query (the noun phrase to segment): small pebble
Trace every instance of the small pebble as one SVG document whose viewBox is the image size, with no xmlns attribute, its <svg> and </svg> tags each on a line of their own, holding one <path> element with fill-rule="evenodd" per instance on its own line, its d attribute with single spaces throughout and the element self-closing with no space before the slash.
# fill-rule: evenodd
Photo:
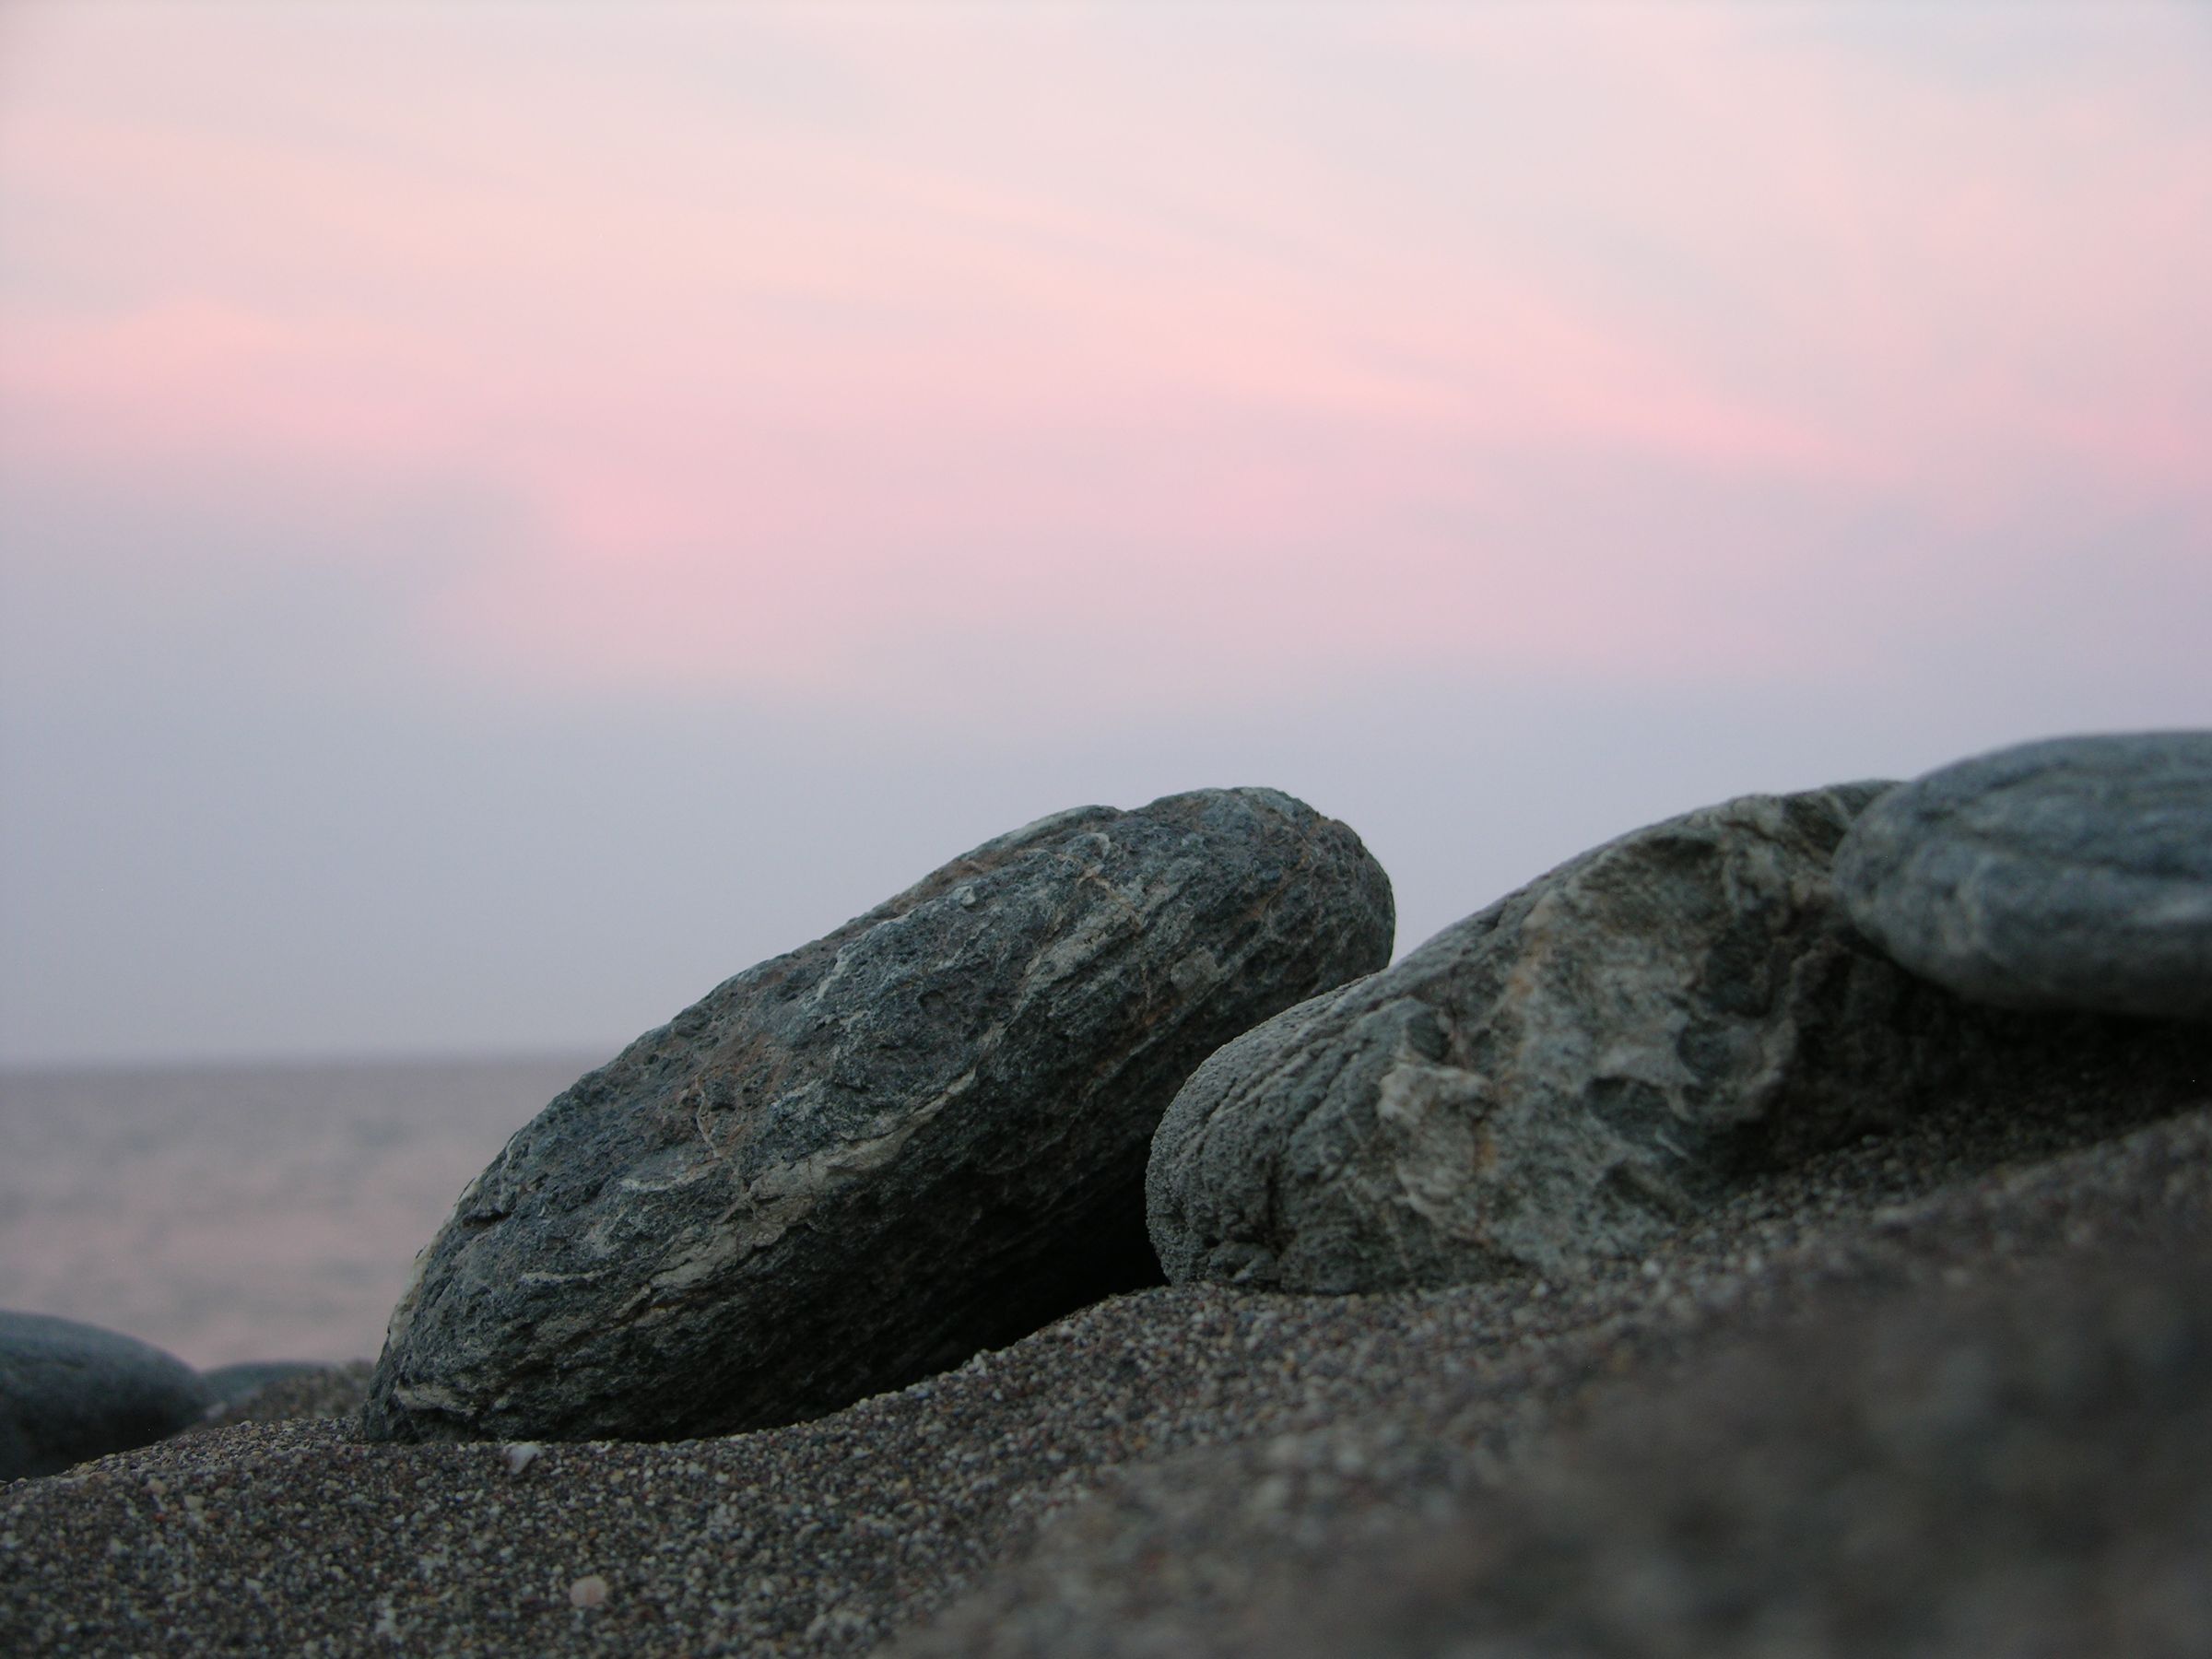
<svg viewBox="0 0 2212 1659">
<path fill-rule="evenodd" d="M 593 1608 L 602 1605 L 608 1599 L 609 1588 L 605 1577 L 594 1573 L 577 1578 L 569 1587 L 568 1597 L 571 1606 L 578 1608 Z"/>
</svg>

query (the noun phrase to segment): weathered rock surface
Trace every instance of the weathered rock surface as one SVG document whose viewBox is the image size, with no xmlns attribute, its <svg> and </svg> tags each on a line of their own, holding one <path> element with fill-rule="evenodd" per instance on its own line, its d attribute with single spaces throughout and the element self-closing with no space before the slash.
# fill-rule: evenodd
<svg viewBox="0 0 2212 1659">
<path fill-rule="evenodd" d="M 198 1373 L 175 1357 L 139 1340 L 95 1326 L 50 1315 L 0 1311 L 0 1480 L 53 1473 L 88 1459 L 151 1443 L 200 1420 L 215 1397 Z"/>
<path fill-rule="evenodd" d="M 1943 768 L 1891 794 L 1855 823 L 1837 854 L 1836 883 L 1853 922 L 1907 968 L 1971 1000 L 2017 1008 L 2093 1010 L 2151 1017 L 2212 1018 L 2212 732 L 2194 731 L 2061 738 L 2019 746 Z"/>
<path fill-rule="evenodd" d="M 1586 853 L 1441 934 L 1388 971 L 1288 1011 L 1209 1058 L 1180 1093 L 1157 1133 L 1147 1184 L 1151 1235 L 1170 1277 L 1316 1292 L 1432 1286 L 1531 1269 L 1553 1276 L 1592 1257 L 1641 1252 L 1757 1163 L 1827 1144 L 1920 1100 L 1969 1057 L 1971 1009 L 1906 974 L 1857 936 L 1832 899 L 1830 862 L 1851 820 L 1889 785 L 1865 782 L 1781 797 L 1747 796 L 1647 828 Z"/>
<path fill-rule="evenodd" d="M 1272 790 L 1179 794 L 1133 812 L 1081 807 L 989 842 L 821 940 L 739 974 L 554 1100 L 465 1192 L 396 1310 L 363 1418 L 374 1439 L 678 1437 L 794 1421 L 916 1379 L 1108 1292 L 1159 1279 L 1142 1226 L 1144 1159 L 1160 1112 L 1200 1059 L 1258 1019 L 1386 961 L 1394 925 L 1388 879 L 1348 829 Z"/>
</svg>

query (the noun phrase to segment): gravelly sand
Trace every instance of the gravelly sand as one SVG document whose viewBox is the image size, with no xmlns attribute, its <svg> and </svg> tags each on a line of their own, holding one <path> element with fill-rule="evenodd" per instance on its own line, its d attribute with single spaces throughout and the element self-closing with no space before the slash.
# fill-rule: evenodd
<svg viewBox="0 0 2212 1659">
<path fill-rule="evenodd" d="M 206 1423 L 186 1431 L 198 1434 L 244 1423 L 270 1423 L 309 1418 L 345 1417 L 358 1413 L 365 1397 L 372 1367 L 370 1361 L 359 1360 L 280 1378 L 236 1401 L 219 1406 L 210 1414 Z"/>
<path fill-rule="evenodd" d="M 1399 1296 L 1324 1299 L 1169 1288 L 1114 1299 L 951 1374 L 818 1422 L 715 1441 L 504 1447 L 359 1445 L 343 1421 L 245 1423 L 0 1490 L 0 1650 L 15 1653 L 859 1653 L 908 1631 L 904 1654 L 1082 1653 L 1081 1632 L 1101 1632 L 1098 1653 L 1191 1652 L 1198 1630 L 1245 1629 L 1348 1544 L 1452 1509 L 1530 1437 L 1610 1381 L 1673 1375 L 1713 1341 L 1905 1287 L 1933 1294 L 2077 1253 L 2195 1237 L 2212 1217 L 2212 1080 L 2142 1090 L 2053 1077 L 2039 1099 L 1949 1111 L 1771 1178 L 1653 1255 L 1559 1289 L 1522 1282 Z M 1064 1510 L 1035 1555 L 1022 1561 L 1041 1520 Z M 925 1623 L 1007 1562 L 991 1582 L 929 1629 Z"/>
<path fill-rule="evenodd" d="M 1606 1385 L 1509 1460 L 1488 1460 L 1440 1441 L 1421 1467 L 1399 1437 L 1337 1432 L 1261 1447 L 1256 1457 L 1194 1453 L 1147 1483 L 1138 1500 L 1067 1517 L 1030 1558 L 900 1654 L 1211 1655 L 1218 1659 L 1858 1659 L 2200 1658 L 2212 1645 L 2212 1236 L 2152 1251 L 2080 1252 L 1963 1287 L 1848 1297 L 1772 1332 L 1699 1347 L 1681 1366 Z"/>
<path fill-rule="evenodd" d="M 1168 1654 L 1246 1659 L 1664 1655 L 1793 1659 L 1863 1654 L 2194 1656 L 2212 1646 L 2212 1117 L 2202 1112 L 2090 1151 L 1878 1209 L 1764 1262 L 1749 1284 L 1712 1261 L 1668 1261 L 1653 1303 L 1532 1337 L 1480 1373 L 1310 1430 L 1195 1450 L 1109 1477 L 1097 1498 L 1048 1524 L 1028 1555 L 894 1650 L 897 1659 L 1124 1659 Z"/>
</svg>

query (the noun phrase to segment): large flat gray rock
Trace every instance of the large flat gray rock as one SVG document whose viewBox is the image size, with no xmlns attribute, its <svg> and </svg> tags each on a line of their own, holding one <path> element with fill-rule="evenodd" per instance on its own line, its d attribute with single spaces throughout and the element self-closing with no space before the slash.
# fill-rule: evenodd
<svg viewBox="0 0 2212 1659">
<path fill-rule="evenodd" d="M 1947 766 L 1894 792 L 1857 822 L 1837 855 L 1837 884 L 1854 923 L 1905 967 L 1969 998 L 2004 1007 L 2098 1011 L 2151 1017 L 2212 1018 L 2212 731 L 2071 737 L 2028 744 Z"/>
<path fill-rule="evenodd" d="M 1284 1013 L 1212 1056 L 1178 1095 L 1156 1135 L 1147 1187 L 1152 1238 L 1171 1277 L 1301 1291 L 1351 1291 L 1447 1284 L 1532 1270 L 1556 1276 L 1590 1258 L 1640 1253 L 1749 1171 L 1904 1112 L 1967 1058 L 1971 1009 L 1902 972 L 1854 934 L 1832 899 L 1829 865 L 1852 818 L 1889 786 L 1866 782 L 1780 797 L 1747 796 L 1640 830 L 1580 857 L 1441 934 L 1386 971 Z"/>
<path fill-rule="evenodd" d="M 0 1310 L 0 1480 L 51 1474 L 83 1461 L 164 1439 L 201 1419 L 217 1397 L 198 1373 L 182 1360 L 136 1338 L 55 1316 Z"/>
<path fill-rule="evenodd" d="M 1174 795 L 1135 812 L 1081 807 L 989 842 L 821 940 L 739 974 L 554 1100 L 465 1193 L 395 1311 L 363 1419 L 374 1438 L 679 1438 L 795 1421 L 916 1379 L 1109 1292 L 1159 1279 L 1143 1226 L 1142 1176 L 1152 1130 L 1181 1082 L 1211 1050 L 1272 1013 L 1382 965 L 1392 948 L 1389 882 L 1351 830 L 1278 792 L 1249 789 Z"/>
</svg>

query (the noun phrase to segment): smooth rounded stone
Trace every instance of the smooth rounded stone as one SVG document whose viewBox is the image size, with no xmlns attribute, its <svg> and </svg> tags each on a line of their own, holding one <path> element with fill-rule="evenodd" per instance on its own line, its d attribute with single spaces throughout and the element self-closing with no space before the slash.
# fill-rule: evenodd
<svg viewBox="0 0 2212 1659">
<path fill-rule="evenodd" d="M 1180 1084 L 1206 1055 L 1257 1020 L 1386 962 L 1394 924 L 1388 879 L 1351 830 L 1277 791 L 1242 789 L 1182 794 L 1135 811 L 1078 807 L 986 843 L 821 940 L 739 974 L 554 1100 L 464 1194 L 396 1308 L 363 1416 L 367 1433 L 381 1440 L 666 1438 L 722 1433 L 816 1417 L 1000 1346 L 1099 1296 L 1159 1279 L 1144 1230 L 1142 1183 L 1151 1131 Z"/>
<path fill-rule="evenodd" d="M 1853 923 L 1905 967 L 1974 1001 L 2014 1008 L 2093 1011 L 2162 1018 L 2212 1018 L 2212 731 L 2189 731 L 2060 738 L 2019 746 L 1945 767 L 1895 791 L 1860 818 L 1838 853 L 1836 882 Z"/>
<path fill-rule="evenodd" d="M 81 1462 L 164 1439 L 200 1420 L 216 1398 L 200 1375 L 182 1360 L 135 1338 L 61 1317 L 0 1310 L 0 1480 L 52 1474 Z"/>
<path fill-rule="evenodd" d="M 1642 830 L 1583 855 L 1439 935 L 1386 971 L 1286 1012 L 1212 1055 L 1176 1097 L 1156 1135 L 1147 1184 L 1151 1237 L 1171 1279 L 1329 1293 L 1442 1285 L 1528 1271 L 1557 1276 L 1591 1258 L 1640 1253 L 1748 1172 L 1902 1114 L 1973 1054 L 1972 1009 L 1905 973 L 1858 937 L 1832 900 L 1831 854 L 1853 817 L 1890 785 L 1870 782 L 1783 796 L 1745 796 Z"/>
</svg>

